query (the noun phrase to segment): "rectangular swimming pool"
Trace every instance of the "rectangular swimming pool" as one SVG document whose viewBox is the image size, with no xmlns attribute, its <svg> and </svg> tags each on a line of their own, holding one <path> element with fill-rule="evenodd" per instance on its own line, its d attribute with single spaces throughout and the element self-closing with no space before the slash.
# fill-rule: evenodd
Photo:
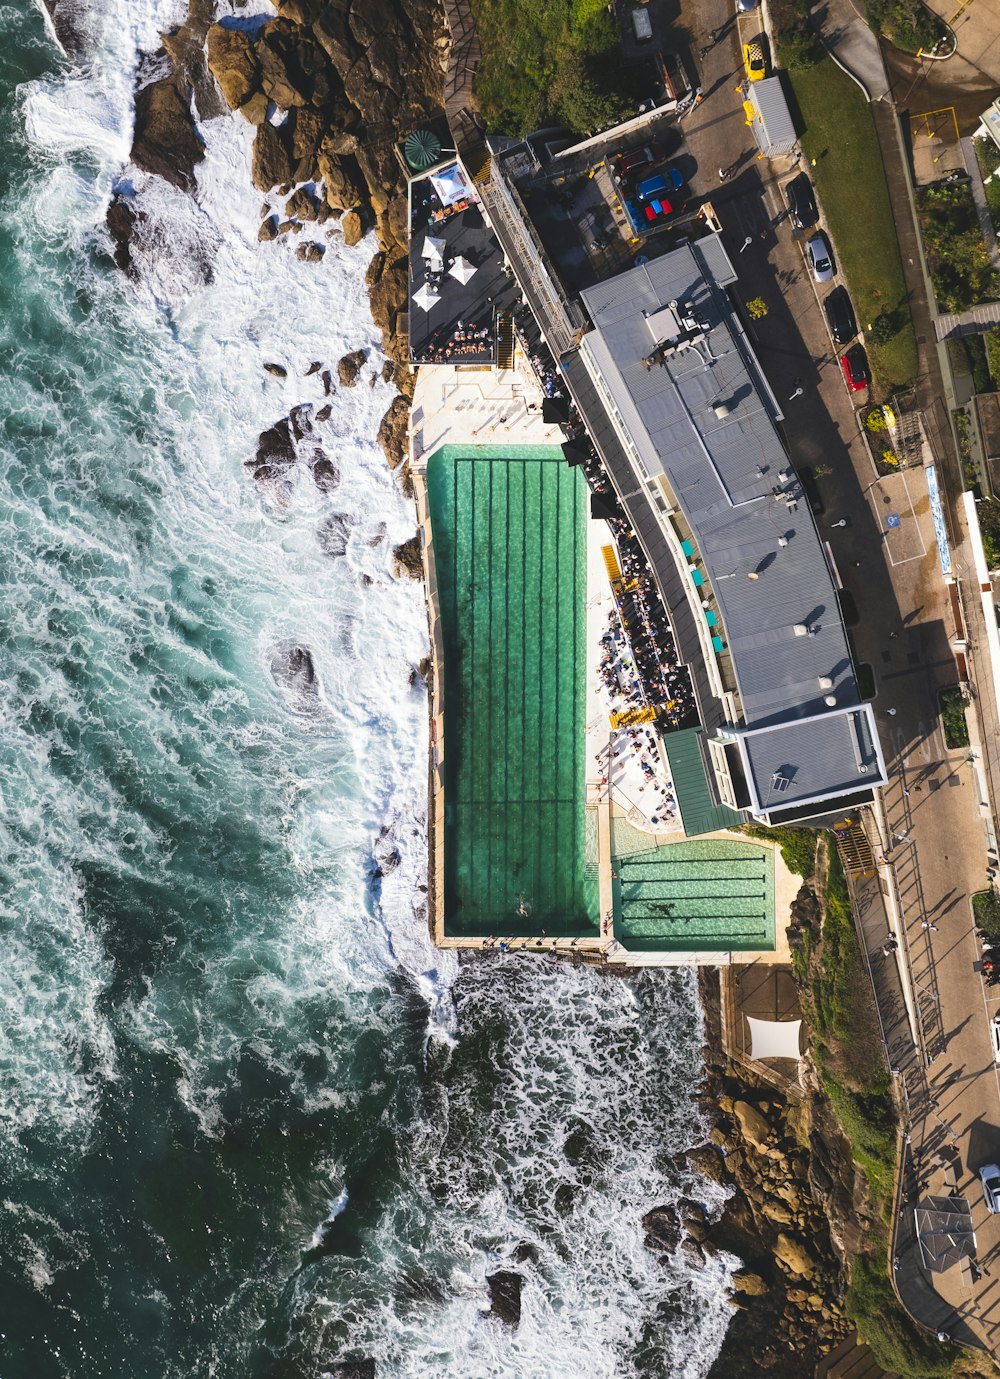
<svg viewBox="0 0 1000 1379">
<path fill-rule="evenodd" d="M 451 935 L 593 935 L 598 930 L 598 897 L 593 865 L 585 865 L 585 628 L 587 487 L 580 471 L 568 466 L 559 447 L 443 447 L 427 460 L 427 488 L 444 648 L 443 678 L 445 827 L 443 869 L 445 932 Z"/>
</svg>

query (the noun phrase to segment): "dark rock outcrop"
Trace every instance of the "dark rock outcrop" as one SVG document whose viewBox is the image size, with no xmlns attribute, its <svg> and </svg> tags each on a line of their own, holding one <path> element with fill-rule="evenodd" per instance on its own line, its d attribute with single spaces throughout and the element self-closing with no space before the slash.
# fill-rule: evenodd
<svg viewBox="0 0 1000 1379">
<path fill-rule="evenodd" d="M 356 384 L 359 374 L 367 359 L 367 350 L 360 349 L 343 356 L 337 365 L 339 382 L 342 387 L 352 387 Z"/>
<path fill-rule="evenodd" d="M 404 574 L 413 579 L 422 579 L 423 573 L 420 536 L 416 535 L 393 548 L 394 572 L 398 578 Z"/>
<path fill-rule="evenodd" d="M 131 201 L 120 193 L 116 193 L 111 200 L 106 216 L 106 224 L 114 244 L 114 261 L 120 269 L 127 271 L 131 268 L 131 239 L 138 220 L 139 214 Z"/>
<path fill-rule="evenodd" d="M 377 440 L 383 451 L 391 468 L 396 469 L 406 456 L 409 418 L 409 400 L 400 393 L 394 399 L 381 421 L 377 435 Z"/>
<path fill-rule="evenodd" d="M 486 1280 L 490 1299 L 490 1310 L 501 1322 L 514 1329 L 519 1325 L 521 1313 L 521 1292 L 523 1284 L 523 1275 L 512 1271 L 499 1271 L 488 1276 Z"/>
<path fill-rule="evenodd" d="M 195 128 L 190 101 L 190 92 L 173 76 L 149 83 L 136 93 L 133 141 L 131 153 L 132 161 L 143 170 L 160 176 L 182 190 L 191 191 L 195 186 L 195 166 L 204 159 L 204 148 Z"/>
</svg>

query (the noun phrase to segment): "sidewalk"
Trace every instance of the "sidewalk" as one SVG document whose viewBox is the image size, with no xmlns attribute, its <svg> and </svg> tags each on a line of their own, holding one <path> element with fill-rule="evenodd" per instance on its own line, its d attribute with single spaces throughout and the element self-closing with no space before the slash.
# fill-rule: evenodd
<svg viewBox="0 0 1000 1379">
<path fill-rule="evenodd" d="M 864 90 L 872 102 L 884 99 L 889 93 L 890 87 L 878 40 L 864 18 L 859 14 L 850 0 L 829 0 L 816 12 L 820 22 L 819 32 L 824 45 L 839 66 L 846 70 Z"/>
</svg>

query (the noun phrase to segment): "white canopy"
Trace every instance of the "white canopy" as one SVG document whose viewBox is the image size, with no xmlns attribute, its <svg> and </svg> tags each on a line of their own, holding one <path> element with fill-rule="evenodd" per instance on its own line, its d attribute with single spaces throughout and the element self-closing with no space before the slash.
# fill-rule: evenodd
<svg viewBox="0 0 1000 1379">
<path fill-rule="evenodd" d="M 463 257 L 459 257 L 454 261 L 449 270 L 450 274 L 456 278 L 463 284 L 467 284 L 476 272 L 476 267 Z"/>
<path fill-rule="evenodd" d="M 786 1058 L 798 1061 L 801 1056 L 799 1045 L 801 1020 L 779 1021 L 762 1020 L 747 1016 L 747 1022 L 750 1028 L 751 1038 L 750 1057 L 755 1060 L 774 1058 Z"/>
<path fill-rule="evenodd" d="M 432 236 L 426 236 L 422 252 L 422 256 L 433 262 L 443 263 L 444 254 L 446 247 L 446 240 Z"/>
<path fill-rule="evenodd" d="M 413 302 L 425 311 L 429 311 L 430 307 L 440 300 L 440 295 L 431 288 L 429 284 L 424 283 L 422 287 L 413 295 Z"/>
</svg>

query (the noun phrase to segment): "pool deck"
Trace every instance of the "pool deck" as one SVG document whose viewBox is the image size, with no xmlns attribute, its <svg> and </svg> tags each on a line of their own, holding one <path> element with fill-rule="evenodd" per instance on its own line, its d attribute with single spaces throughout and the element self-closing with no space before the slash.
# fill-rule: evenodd
<svg viewBox="0 0 1000 1379">
<path fill-rule="evenodd" d="M 775 950 L 762 952 L 628 951 L 613 935 L 610 921 L 613 905 L 611 818 L 622 817 L 648 835 L 650 848 L 682 839 L 671 815 L 663 815 L 664 827 L 652 825 L 653 793 L 642 773 L 633 763 L 620 765 L 612 774 L 610 801 L 595 766 L 596 743 L 606 745 L 610 732 L 599 725 L 597 707 L 601 692 L 596 671 L 598 644 L 614 603 L 601 549 L 608 542 L 605 524 L 588 521 L 587 639 L 588 643 L 587 730 L 588 806 L 597 812 L 598 878 L 601 933 L 593 937 L 540 937 L 454 936 L 445 933 L 443 873 L 445 723 L 435 687 L 442 684 L 444 648 L 426 482 L 426 462 L 442 445 L 491 447 L 557 445 L 564 439 L 560 427 L 542 421 L 543 392 L 518 348 L 514 368 L 423 366 L 418 369 L 410 416 L 409 453 L 422 549 L 433 669 L 429 685 L 430 737 L 429 782 L 429 916 L 435 943 L 442 948 L 503 951 L 508 954 L 555 953 L 579 962 L 625 968 L 761 963 L 788 964 L 790 957 L 785 931 L 800 881 L 785 869 L 779 850 L 774 846 Z M 657 781 L 669 782 L 669 769 L 658 751 Z M 705 837 L 746 841 L 742 836 L 723 832 Z"/>
</svg>

